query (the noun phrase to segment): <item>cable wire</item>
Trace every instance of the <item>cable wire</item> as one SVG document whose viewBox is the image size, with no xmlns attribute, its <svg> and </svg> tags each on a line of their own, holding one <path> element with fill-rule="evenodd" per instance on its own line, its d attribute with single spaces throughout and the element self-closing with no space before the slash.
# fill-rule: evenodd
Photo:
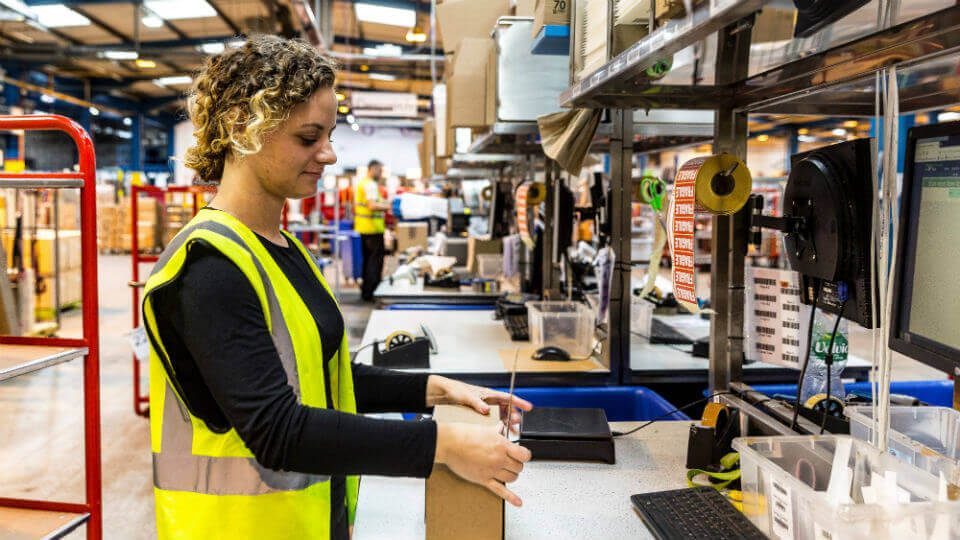
<svg viewBox="0 0 960 540">
<path fill-rule="evenodd" d="M 803 381 L 806 373 L 809 361 L 814 320 L 818 302 L 822 286 L 822 282 L 817 278 L 814 290 L 814 295 L 807 332 L 807 345 L 803 363 L 797 386 L 796 398 L 790 429 L 795 431 L 799 411 Z"/>
<path fill-rule="evenodd" d="M 730 391 L 721 391 L 712 394 L 706 397 L 687 404 L 664 414 L 637 427 L 631 430 L 624 432 L 614 432 L 612 436 L 619 437 L 629 435 L 665 418 L 671 415 L 685 410 L 696 405 L 703 403 L 717 396 L 735 393 Z"/>
<path fill-rule="evenodd" d="M 826 399 L 820 429 L 820 434 L 824 433 L 827 415 L 828 415 L 830 403 L 831 367 L 833 362 L 833 353 L 834 343 L 845 308 L 849 297 L 841 303 L 840 312 L 836 319 L 827 351 L 826 350 L 825 361 L 827 369 L 826 374 Z"/>
</svg>

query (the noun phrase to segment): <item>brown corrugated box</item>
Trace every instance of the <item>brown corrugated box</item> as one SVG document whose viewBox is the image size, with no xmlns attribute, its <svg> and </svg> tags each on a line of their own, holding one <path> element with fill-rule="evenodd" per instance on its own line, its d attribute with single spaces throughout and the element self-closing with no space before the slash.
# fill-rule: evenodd
<svg viewBox="0 0 960 540">
<path fill-rule="evenodd" d="M 447 85 L 447 98 L 449 127 L 484 127 L 492 124 L 493 118 L 487 118 L 487 64 L 490 59 L 490 52 L 494 45 L 492 38 L 467 38 L 462 40 L 455 58 L 453 74 Z M 453 147 L 454 143 L 448 140 L 448 146 Z"/>
<path fill-rule="evenodd" d="M 532 36 L 535 40 L 543 27 L 549 25 L 570 25 L 570 1 L 559 2 L 555 0 L 535 0 L 533 31 Z"/>
<path fill-rule="evenodd" d="M 416 246 L 427 248 L 428 230 L 428 223 L 398 223 L 396 227 L 396 233 L 397 251 L 402 252 L 411 247 Z"/>
<path fill-rule="evenodd" d="M 536 4 L 536 0 L 516 0 L 515 3 L 514 12 L 516 16 L 530 17 L 534 16 Z"/>
<path fill-rule="evenodd" d="M 502 540 L 504 528 L 504 501 L 485 487 L 463 480 L 444 465 L 436 463 L 431 475 L 426 481 L 425 497 L 426 539 L 489 540 Z M 485 417 L 470 408 L 452 405 L 435 406 L 433 418 L 439 423 L 459 422 L 493 426 L 500 421 L 497 407 L 491 407 L 491 412 Z"/>
<path fill-rule="evenodd" d="M 447 0 L 436 8 L 437 19 L 445 51 L 458 52 L 463 38 L 488 38 L 498 18 L 510 14 L 510 5 L 508 0 Z"/>
</svg>

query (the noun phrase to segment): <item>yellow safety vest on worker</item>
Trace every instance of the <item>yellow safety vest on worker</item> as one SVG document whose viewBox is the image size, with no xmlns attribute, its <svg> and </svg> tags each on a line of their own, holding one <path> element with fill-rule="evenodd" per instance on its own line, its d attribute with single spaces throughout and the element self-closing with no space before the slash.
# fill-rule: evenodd
<svg viewBox="0 0 960 540">
<path fill-rule="evenodd" d="M 378 204 L 383 201 L 379 194 L 379 188 L 376 181 L 370 178 L 363 178 L 357 185 L 355 189 L 355 203 L 354 230 L 361 234 L 383 234 L 385 229 L 383 212 L 372 211 L 367 206 L 368 202 L 367 193 L 368 189 L 372 190 L 376 188 Z"/>
<path fill-rule="evenodd" d="M 239 539 L 301 538 L 326 539 L 330 536 L 331 482 L 328 476 L 271 470 L 261 466 L 233 428 L 223 434 L 213 431 L 191 411 L 158 332 L 151 293 L 175 280 L 182 271 L 190 246 L 198 242 L 219 250 L 243 272 L 257 293 L 269 330 L 292 388 L 303 405 L 321 408 L 326 406 L 325 377 L 329 377 L 332 404 L 339 411 L 357 413 L 346 335 L 341 342 L 338 354 L 323 366 L 321 340 L 311 312 L 285 275 L 250 229 L 225 212 L 204 208 L 171 242 L 160 257 L 146 285 L 143 309 L 145 325 L 150 341 L 150 405 L 156 517 L 159 538 Z M 351 476 L 346 481 L 348 519 L 353 524 L 360 478 Z M 288 241 L 297 246 L 323 286 L 330 290 L 303 245 L 284 231 Z"/>
</svg>

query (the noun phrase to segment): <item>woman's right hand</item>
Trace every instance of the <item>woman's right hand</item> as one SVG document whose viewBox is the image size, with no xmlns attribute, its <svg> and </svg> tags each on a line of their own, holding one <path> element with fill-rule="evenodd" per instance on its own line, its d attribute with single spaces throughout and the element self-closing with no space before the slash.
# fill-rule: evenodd
<svg viewBox="0 0 960 540">
<path fill-rule="evenodd" d="M 510 442 L 503 436 L 503 423 L 495 427 L 474 425 L 462 423 L 438 423 L 435 462 L 445 464 L 455 473 L 468 481 L 484 486 L 514 506 L 522 506 L 522 501 L 518 496 L 506 488 L 505 484 L 516 480 L 525 463 L 531 459 L 531 451 L 519 445 Z"/>
</svg>

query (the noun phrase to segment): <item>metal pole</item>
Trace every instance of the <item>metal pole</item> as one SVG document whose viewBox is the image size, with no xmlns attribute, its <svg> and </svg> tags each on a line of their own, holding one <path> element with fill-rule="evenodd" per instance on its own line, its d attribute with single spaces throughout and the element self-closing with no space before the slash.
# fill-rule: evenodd
<svg viewBox="0 0 960 540">
<path fill-rule="evenodd" d="M 60 272 L 59 249 L 60 234 L 59 221 L 59 189 L 52 190 L 54 207 L 54 239 L 53 246 L 54 252 L 53 256 L 54 264 L 54 302 L 53 306 L 57 328 L 59 331 L 61 323 L 61 316 L 60 312 L 61 298 L 60 280 L 61 276 Z"/>
<path fill-rule="evenodd" d="M 554 183 L 554 161 L 545 157 L 545 174 L 544 183 L 546 194 L 544 201 L 544 227 L 542 235 L 542 264 L 543 290 L 545 298 L 552 298 L 558 290 L 554 280 L 554 267 L 553 263 L 556 229 L 556 223 L 554 219 L 555 207 L 554 198 L 555 194 Z"/>
<path fill-rule="evenodd" d="M 716 216 L 712 218 L 711 285 L 711 306 L 715 313 L 711 316 L 709 389 L 711 393 L 729 388 L 730 383 L 742 380 L 744 301 L 744 268 L 746 252 L 747 213 L 745 209 L 732 216 Z M 742 31 L 742 20 L 728 26 L 720 33 L 716 61 L 717 84 L 727 84 L 747 77 L 751 31 Z M 748 129 L 746 113 L 734 111 L 729 105 L 724 104 L 716 111 L 713 153 L 728 153 L 745 160 Z"/>
<path fill-rule="evenodd" d="M 613 126 L 610 154 L 611 175 L 610 180 L 610 195 L 612 199 L 612 219 L 611 244 L 616 264 L 614 269 L 609 311 L 609 334 L 610 369 L 612 373 L 620 373 L 620 383 L 630 368 L 630 311 L 631 307 L 630 290 L 631 268 L 629 264 L 631 257 L 631 232 L 633 113 L 632 109 L 617 109 L 611 111 Z"/>
</svg>

